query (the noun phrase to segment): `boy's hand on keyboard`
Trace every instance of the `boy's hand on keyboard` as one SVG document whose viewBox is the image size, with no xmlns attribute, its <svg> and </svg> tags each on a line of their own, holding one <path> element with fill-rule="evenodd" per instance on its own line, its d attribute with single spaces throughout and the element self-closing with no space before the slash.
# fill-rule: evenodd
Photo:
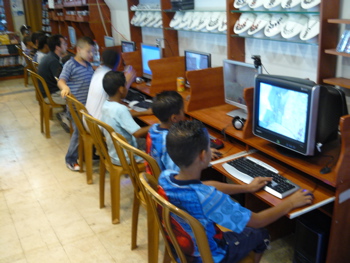
<svg viewBox="0 0 350 263">
<path fill-rule="evenodd" d="M 253 193 L 260 190 L 267 185 L 267 183 L 272 181 L 272 177 L 257 177 L 253 179 L 251 183 L 247 185 L 249 194 L 250 193 Z"/>
<path fill-rule="evenodd" d="M 300 189 L 289 197 L 287 200 L 289 200 L 291 203 L 293 207 L 293 209 L 296 208 L 306 205 L 310 205 L 313 201 L 314 198 L 313 195 L 310 195 L 310 191 L 307 191 Z"/>
<path fill-rule="evenodd" d="M 222 153 L 217 150 L 218 149 L 212 148 L 211 149 L 211 160 L 214 160 L 222 157 Z"/>
</svg>

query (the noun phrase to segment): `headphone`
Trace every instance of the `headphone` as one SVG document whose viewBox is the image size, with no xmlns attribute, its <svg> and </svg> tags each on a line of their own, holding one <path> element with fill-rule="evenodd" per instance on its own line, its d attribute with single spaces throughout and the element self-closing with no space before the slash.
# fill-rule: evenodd
<svg viewBox="0 0 350 263">
<path fill-rule="evenodd" d="M 23 24 L 23 26 L 25 29 L 24 33 L 27 34 L 31 33 L 30 32 L 30 29 L 27 25 Z"/>
<path fill-rule="evenodd" d="M 244 124 L 246 121 L 247 120 L 238 116 L 235 116 L 232 120 L 232 124 L 235 129 L 238 130 L 242 130 L 244 126 Z"/>
</svg>

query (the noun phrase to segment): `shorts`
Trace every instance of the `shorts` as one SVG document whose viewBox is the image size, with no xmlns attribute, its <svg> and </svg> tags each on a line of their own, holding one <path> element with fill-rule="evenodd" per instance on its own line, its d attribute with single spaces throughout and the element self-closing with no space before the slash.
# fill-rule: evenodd
<svg viewBox="0 0 350 263">
<path fill-rule="evenodd" d="M 224 238 L 227 245 L 225 258 L 220 263 L 232 263 L 237 262 L 253 251 L 256 253 L 262 253 L 269 247 L 270 241 L 270 237 L 267 229 L 263 228 L 258 229 L 247 227 L 240 233 L 230 232 L 224 232 Z"/>
</svg>

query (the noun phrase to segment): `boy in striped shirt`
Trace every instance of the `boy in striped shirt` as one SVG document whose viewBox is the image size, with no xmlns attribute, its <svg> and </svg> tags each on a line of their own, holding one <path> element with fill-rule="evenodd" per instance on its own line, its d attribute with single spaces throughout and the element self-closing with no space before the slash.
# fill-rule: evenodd
<svg viewBox="0 0 350 263">
<path fill-rule="evenodd" d="M 61 91 L 61 96 L 65 97 L 69 94 L 74 95 L 78 101 L 85 105 L 91 80 L 94 70 L 89 62 L 92 59 L 95 45 L 94 41 L 90 38 L 85 36 L 81 38 L 77 41 L 77 52 L 75 56 L 70 58 L 64 65 L 63 69 L 59 77 L 58 86 Z M 80 169 L 78 162 L 77 164 L 78 156 L 78 142 L 79 132 L 73 120 L 72 119 L 73 132 L 65 159 L 67 168 L 73 171 L 79 171 Z"/>
</svg>

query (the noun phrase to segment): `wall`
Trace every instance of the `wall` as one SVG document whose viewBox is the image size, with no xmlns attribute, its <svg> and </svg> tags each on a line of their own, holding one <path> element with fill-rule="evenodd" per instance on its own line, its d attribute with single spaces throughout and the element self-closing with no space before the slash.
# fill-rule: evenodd
<svg viewBox="0 0 350 263">
<path fill-rule="evenodd" d="M 253 39 L 246 39 L 246 62 L 252 63 L 251 55 L 260 55 L 264 66 L 268 73 L 295 76 L 315 80 L 317 67 L 317 46 L 291 43 Z M 210 52 L 212 55 L 212 66 L 222 66 L 222 60 L 227 57 L 227 50 L 226 35 L 219 35 L 204 33 L 196 33 L 179 31 L 179 47 L 181 56 L 185 49 L 199 50 L 205 52 Z M 113 23 L 117 30 L 129 38 L 129 26 L 126 22 L 128 17 L 127 12 L 127 0 L 104 0 L 110 7 L 112 13 L 112 17 L 119 17 Z M 226 0 L 195 0 L 196 8 L 222 10 L 226 9 Z M 143 41 L 149 43 L 155 43 L 155 38 L 162 38 L 162 30 L 159 29 L 143 28 Z M 339 76 L 344 76 L 350 78 L 350 58 L 339 58 L 337 70 Z M 350 5 L 344 4 L 350 0 L 341 0 L 341 18 L 349 18 Z M 139 0 L 142 4 L 153 3 L 159 3 L 159 0 Z M 120 37 L 113 29 L 116 42 L 120 41 Z M 113 3 L 113 7 L 109 4 Z M 288 71 L 284 70 L 288 67 Z"/>
<path fill-rule="evenodd" d="M 19 32 L 20 27 L 24 24 L 26 24 L 25 19 L 23 1 L 21 0 L 11 0 L 10 2 L 11 6 L 12 18 L 14 27 L 14 31 Z"/>
</svg>

